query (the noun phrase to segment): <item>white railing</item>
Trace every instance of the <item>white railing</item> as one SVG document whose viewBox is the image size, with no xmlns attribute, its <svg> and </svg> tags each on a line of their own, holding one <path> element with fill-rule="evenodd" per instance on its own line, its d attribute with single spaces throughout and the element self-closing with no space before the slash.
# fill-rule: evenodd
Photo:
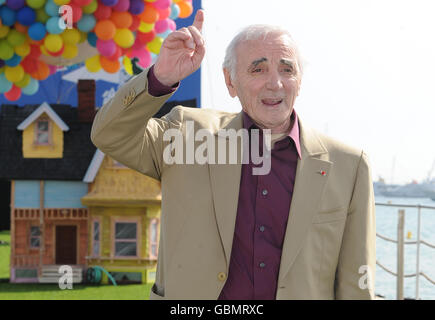
<svg viewBox="0 0 435 320">
<path fill-rule="evenodd" d="M 397 272 L 394 272 L 383 265 L 377 260 L 376 264 L 384 270 L 397 278 L 397 288 L 396 292 L 397 296 L 397 300 L 403 300 L 404 298 L 403 291 L 404 285 L 404 278 L 416 277 L 416 290 L 415 299 L 419 299 L 419 284 L 420 276 L 422 276 L 432 284 L 435 285 L 435 280 L 431 279 L 427 274 L 420 270 L 420 245 L 422 244 L 427 246 L 430 248 L 435 249 L 435 245 L 421 239 L 421 209 L 430 209 L 435 210 L 435 207 L 420 205 L 406 205 L 396 204 L 376 203 L 377 206 L 385 206 L 403 208 L 418 208 L 417 235 L 417 241 L 405 241 L 404 239 L 405 209 L 399 209 L 398 212 L 397 240 L 391 239 L 376 232 L 376 236 L 381 239 L 387 241 L 392 242 L 397 244 Z M 416 252 L 416 273 L 412 274 L 404 274 L 404 245 L 412 245 L 416 245 L 417 254 Z"/>
</svg>

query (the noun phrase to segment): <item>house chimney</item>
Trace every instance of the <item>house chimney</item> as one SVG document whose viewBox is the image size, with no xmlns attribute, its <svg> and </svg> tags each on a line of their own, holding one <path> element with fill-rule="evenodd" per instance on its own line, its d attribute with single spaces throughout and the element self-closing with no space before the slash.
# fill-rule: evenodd
<svg viewBox="0 0 435 320">
<path fill-rule="evenodd" d="M 92 122 L 96 113 L 95 98 L 95 80 L 78 80 L 77 88 L 78 92 L 78 118 L 80 122 Z"/>
</svg>

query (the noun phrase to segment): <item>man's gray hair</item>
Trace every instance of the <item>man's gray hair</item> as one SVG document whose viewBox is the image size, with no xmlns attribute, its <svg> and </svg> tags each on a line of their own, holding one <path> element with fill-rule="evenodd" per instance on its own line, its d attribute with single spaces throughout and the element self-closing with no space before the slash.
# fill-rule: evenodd
<svg viewBox="0 0 435 320">
<path fill-rule="evenodd" d="M 225 56 L 224 61 L 222 66 L 230 72 L 231 79 L 235 79 L 236 71 L 237 56 L 236 51 L 239 44 L 244 41 L 251 40 L 264 40 L 271 33 L 275 33 L 282 34 L 288 37 L 295 53 L 301 77 L 303 73 L 303 62 L 296 44 L 288 31 L 282 27 L 270 25 L 260 24 L 255 24 L 246 27 L 239 32 L 232 40 L 227 47 Z"/>
</svg>

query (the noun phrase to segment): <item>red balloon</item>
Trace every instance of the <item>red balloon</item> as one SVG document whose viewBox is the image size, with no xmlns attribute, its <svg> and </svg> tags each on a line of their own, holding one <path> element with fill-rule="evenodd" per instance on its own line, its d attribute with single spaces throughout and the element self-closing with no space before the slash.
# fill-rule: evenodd
<svg viewBox="0 0 435 320">
<path fill-rule="evenodd" d="M 81 19 L 82 15 L 82 11 L 81 6 L 80 8 L 77 4 L 71 3 L 69 5 L 72 9 L 72 14 L 73 22 L 75 23 L 79 21 Z"/>
<path fill-rule="evenodd" d="M 95 18 L 99 21 L 100 20 L 104 20 L 109 19 L 112 13 L 112 8 L 107 6 L 106 6 L 100 2 L 98 2 L 98 6 L 95 12 L 93 13 Z"/>
<path fill-rule="evenodd" d="M 30 45 L 30 50 L 31 48 L 29 55 L 28 53 L 28 57 L 31 57 L 35 59 L 38 59 L 41 54 L 41 52 L 39 46 L 34 45 Z"/>
<path fill-rule="evenodd" d="M 147 43 L 152 41 L 155 38 L 156 34 L 156 33 L 154 29 L 149 32 L 145 33 L 139 32 L 141 31 L 137 31 L 136 37 L 144 44 L 148 44 Z"/>
<path fill-rule="evenodd" d="M 132 15 L 132 24 L 130 25 L 129 30 L 133 32 L 137 31 L 137 30 L 139 26 L 141 21 L 139 17 L 135 15 Z"/>
<path fill-rule="evenodd" d="M 15 101 L 19 99 L 21 95 L 21 89 L 14 84 L 13 85 L 11 89 L 8 92 L 4 93 L 5 98 L 9 100 L 10 101 Z"/>
<path fill-rule="evenodd" d="M 26 73 L 30 73 L 29 74 L 37 71 L 38 69 L 38 61 L 39 60 L 35 59 L 29 55 L 26 58 L 21 61 L 21 65 Z"/>
<path fill-rule="evenodd" d="M 46 48 L 47 53 L 48 53 L 52 56 L 59 56 L 63 53 L 65 46 L 63 45 L 61 49 L 59 51 L 55 52 L 50 51 L 47 49 Z"/>
</svg>

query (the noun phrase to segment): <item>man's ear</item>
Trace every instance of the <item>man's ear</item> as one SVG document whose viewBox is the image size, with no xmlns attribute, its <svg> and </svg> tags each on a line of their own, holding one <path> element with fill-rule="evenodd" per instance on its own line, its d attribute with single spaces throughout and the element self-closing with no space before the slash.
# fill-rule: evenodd
<svg viewBox="0 0 435 320">
<path fill-rule="evenodd" d="M 234 86 L 231 78 L 230 73 L 228 70 L 229 69 L 224 68 L 223 70 L 225 79 L 225 82 L 229 92 L 230 96 L 233 98 L 237 96 L 237 92 Z"/>
</svg>

